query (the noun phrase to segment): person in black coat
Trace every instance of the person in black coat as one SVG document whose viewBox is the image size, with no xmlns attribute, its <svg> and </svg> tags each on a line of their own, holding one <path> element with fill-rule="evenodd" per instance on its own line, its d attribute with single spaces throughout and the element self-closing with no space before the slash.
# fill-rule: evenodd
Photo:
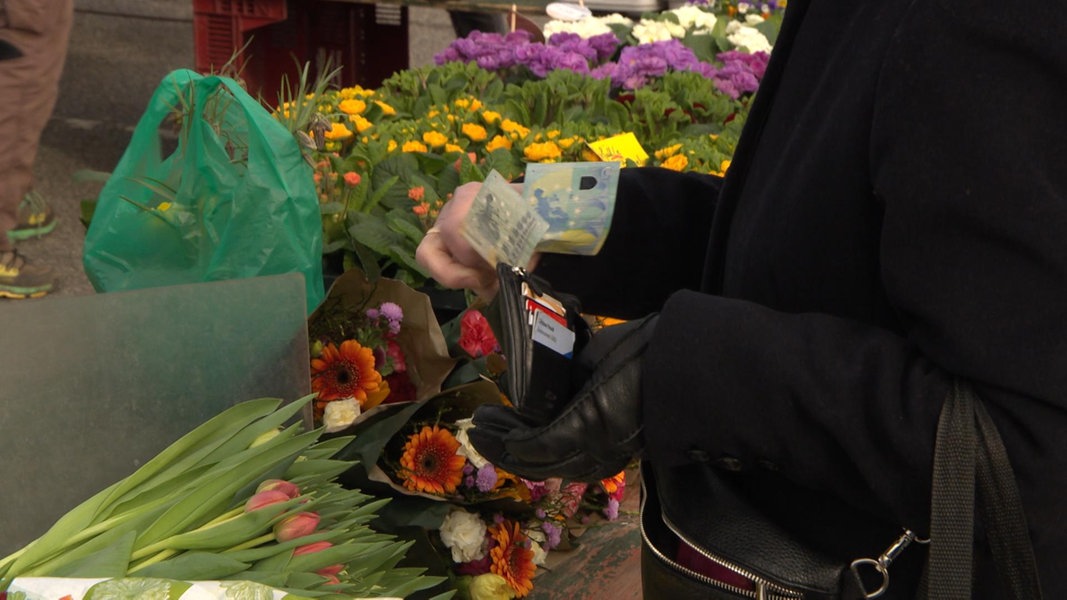
<svg viewBox="0 0 1067 600">
<path fill-rule="evenodd" d="M 970 381 L 1000 430 L 1019 484 L 1045 597 L 1067 598 L 1067 459 L 1067 110 L 1067 14 L 1052 3 L 930 0 L 840 3 L 827 0 L 792 0 L 726 179 L 654 169 L 623 169 L 610 236 L 597 257 L 541 255 L 535 269 L 557 289 L 576 294 L 590 313 L 640 320 L 634 399 L 619 397 L 617 411 L 633 413 L 642 433 L 621 440 L 603 434 L 620 423 L 568 423 L 537 435 L 497 417 L 488 418 L 479 450 L 521 473 L 574 475 L 568 468 L 640 454 L 653 474 L 699 464 L 726 474 L 763 513 L 804 542 L 834 557 L 876 556 L 903 526 L 922 535 L 929 529 L 932 457 L 939 412 L 955 377 Z M 462 187 L 418 250 L 420 260 L 442 284 L 492 292 L 494 274 L 468 248 L 456 229 L 474 193 Z M 923 556 L 909 548 L 892 571 L 891 598 L 913 598 Z M 977 553 L 975 598 L 1006 598 L 985 550 Z M 525 434 L 532 447 L 508 445 Z"/>
</svg>

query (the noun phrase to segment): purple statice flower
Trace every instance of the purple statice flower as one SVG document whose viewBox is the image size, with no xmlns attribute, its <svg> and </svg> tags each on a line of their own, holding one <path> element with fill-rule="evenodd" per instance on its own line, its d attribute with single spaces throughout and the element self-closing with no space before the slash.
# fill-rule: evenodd
<svg viewBox="0 0 1067 600">
<path fill-rule="evenodd" d="M 615 521 L 618 517 L 619 505 L 619 501 L 611 497 L 608 501 L 606 506 L 603 510 L 604 516 L 610 521 Z"/>
<path fill-rule="evenodd" d="M 472 489 L 476 487 L 477 483 L 475 477 L 472 475 L 468 475 L 464 477 L 464 486 Z"/>
<path fill-rule="evenodd" d="M 542 547 L 547 551 L 555 548 L 561 543 L 562 528 L 550 521 L 544 521 L 541 526 L 545 534 L 546 539 Z"/>
<path fill-rule="evenodd" d="M 536 518 L 543 520 L 547 517 L 547 514 L 543 507 L 539 507 L 535 509 L 534 513 Z"/>
<path fill-rule="evenodd" d="M 365 311 L 365 316 L 369 319 L 367 320 L 375 321 L 379 318 L 380 314 L 379 309 L 375 308 L 370 308 Z"/>
<path fill-rule="evenodd" d="M 487 464 L 478 470 L 476 481 L 476 485 L 478 490 L 484 493 L 493 489 L 497 482 L 497 475 L 495 467 L 491 464 Z"/>
<path fill-rule="evenodd" d="M 403 309 L 398 304 L 391 302 L 383 302 L 379 308 L 381 315 L 391 321 L 401 321 L 403 318 Z"/>
</svg>

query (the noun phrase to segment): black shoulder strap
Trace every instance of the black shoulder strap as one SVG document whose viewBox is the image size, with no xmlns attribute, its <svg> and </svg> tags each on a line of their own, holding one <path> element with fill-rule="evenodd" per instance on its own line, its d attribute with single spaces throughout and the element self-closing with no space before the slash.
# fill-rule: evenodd
<svg viewBox="0 0 1067 600">
<path fill-rule="evenodd" d="M 928 598 L 940 600 L 967 600 L 971 599 L 975 500 L 999 572 L 1016 600 L 1034 600 L 1042 597 L 1034 556 L 1019 492 L 1005 448 L 994 424 L 981 401 L 966 383 L 957 380 L 949 394 L 941 413 L 935 446 L 931 511 L 931 539 L 925 584 Z"/>
</svg>

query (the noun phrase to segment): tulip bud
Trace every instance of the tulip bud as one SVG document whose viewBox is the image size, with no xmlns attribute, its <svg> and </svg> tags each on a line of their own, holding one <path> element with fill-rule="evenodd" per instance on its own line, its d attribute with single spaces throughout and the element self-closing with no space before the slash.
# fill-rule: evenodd
<svg viewBox="0 0 1067 600">
<path fill-rule="evenodd" d="M 324 550 L 333 546 L 333 544 L 327 541 L 320 541 L 297 547 L 292 555 L 297 556 L 309 554 Z"/>
<path fill-rule="evenodd" d="M 317 513 L 309 512 L 304 512 L 288 517 L 277 523 L 274 527 L 274 535 L 278 542 L 285 542 L 305 536 L 314 532 L 320 522 L 320 518 Z"/>
<path fill-rule="evenodd" d="M 261 434 L 255 438 L 252 442 L 249 447 L 254 448 L 266 443 L 281 433 L 278 429 L 271 429 Z"/>
<path fill-rule="evenodd" d="M 246 502 L 245 511 L 249 512 L 263 508 L 270 505 L 287 501 L 290 499 L 288 495 L 281 491 L 275 490 L 266 490 L 255 494 Z"/>
<path fill-rule="evenodd" d="M 288 481 L 277 479 L 269 479 L 263 481 L 257 488 L 256 493 L 271 490 L 275 490 L 285 493 L 289 499 L 295 498 L 300 495 L 300 490 L 298 486 Z"/>
<path fill-rule="evenodd" d="M 316 573 L 325 577 L 334 577 L 344 569 L 344 564 L 336 564 L 334 565 L 328 566 L 315 571 Z"/>
</svg>

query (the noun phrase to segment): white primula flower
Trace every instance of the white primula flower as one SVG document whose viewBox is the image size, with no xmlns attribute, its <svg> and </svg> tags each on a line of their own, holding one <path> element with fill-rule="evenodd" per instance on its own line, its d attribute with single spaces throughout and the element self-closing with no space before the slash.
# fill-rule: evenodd
<svg viewBox="0 0 1067 600">
<path fill-rule="evenodd" d="M 575 21 L 566 21 L 554 20 L 547 22 L 543 28 L 543 33 L 546 40 L 556 33 L 574 33 L 585 39 L 598 35 L 611 32 L 611 28 L 599 18 L 591 16 Z"/>
<path fill-rule="evenodd" d="M 756 29 L 752 27 L 744 25 L 737 21 L 731 21 L 726 28 L 727 40 L 736 47 L 746 50 L 751 53 L 760 52 L 770 52 L 772 47 L 766 37 Z"/>
<path fill-rule="evenodd" d="M 687 4 L 670 11 L 676 15 L 682 27 L 695 30 L 709 30 L 714 27 L 716 20 L 715 15 L 696 6 L 697 5 Z"/>
<path fill-rule="evenodd" d="M 619 13 L 613 13 L 599 18 L 605 25 L 611 25 L 615 24 L 629 27 L 633 25 L 633 20 Z"/>
<path fill-rule="evenodd" d="M 324 410 L 323 418 L 324 432 L 329 433 L 343 430 L 354 422 L 361 413 L 361 408 L 359 402 L 351 397 L 342 400 L 338 400 L 327 403 Z"/>
<path fill-rule="evenodd" d="M 490 463 L 474 447 L 470 442 L 468 432 L 474 426 L 471 418 L 457 420 L 455 423 L 458 429 L 455 436 L 461 447 L 455 453 L 466 458 L 476 469 L 480 469 Z"/>
<path fill-rule="evenodd" d="M 685 31 L 679 24 L 652 20 L 642 20 L 632 29 L 632 35 L 637 39 L 640 44 L 648 44 L 660 41 L 668 41 L 676 37 L 684 37 Z"/>
<path fill-rule="evenodd" d="M 750 26 L 754 26 L 764 22 L 765 19 L 760 15 L 756 14 L 750 14 L 745 16 L 745 24 Z"/>
<path fill-rule="evenodd" d="M 738 2 L 737 7 L 738 13 L 743 14 L 747 13 L 751 6 L 748 2 Z"/>
<path fill-rule="evenodd" d="M 468 562 L 484 558 L 486 554 L 487 542 L 486 538 L 487 528 L 484 522 L 476 515 L 460 509 L 455 509 L 445 517 L 439 531 L 442 542 L 450 549 L 453 561 L 459 563 Z"/>
</svg>

